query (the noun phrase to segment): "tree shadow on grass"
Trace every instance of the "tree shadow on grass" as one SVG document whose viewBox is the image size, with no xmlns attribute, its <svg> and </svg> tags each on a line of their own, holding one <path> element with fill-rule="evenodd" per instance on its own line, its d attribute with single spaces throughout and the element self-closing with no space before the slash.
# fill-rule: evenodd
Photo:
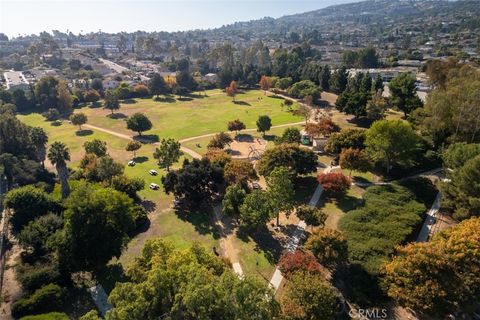
<svg viewBox="0 0 480 320">
<path fill-rule="evenodd" d="M 361 188 L 366 188 L 372 185 L 372 182 L 369 180 L 363 177 L 359 176 L 353 176 L 352 178 L 355 183 L 359 183 Z"/>
<path fill-rule="evenodd" d="M 161 102 L 170 103 L 176 102 L 175 98 L 169 95 L 161 97 L 154 97 L 153 100 L 157 102 Z"/>
<path fill-rule="evenodd" d="M 181 201 L 175 206 L 174 210 L 177 217 L 183 221 L 188 222 L 193 225 L 195 229 L 199 234 L 204 235 L 211 235 L 215 239 L 220 239 L 220 234 L 217 227 L 213 223 L 211 217 L 213 214 L 213 208 L 203 205 L 193 208 Z"/>
<path fill-rule="evenodd" d="M 135 161 L 137 163 L 142 163 L 147 162 L 149 158 L 146 156 L 139 156 L 134 158 L 133 157 L 133 161 Z"/>
<path fill-rule="evenodd" d="M 311 176 L 306 176 L 304 177 L 298 177 L 295 181 L 295 199 L 298 203 L 303 204 L 308 203 L 318 184 L 318 182 L 316 178 Z"/>
<path fill-rule="evenodd" d="M 324 100 L 317 100 L 316 103 L 317 106 L 323 108 L 332 106 L 328 101 Z"/>
<path fill-rule="evenodd" d="M 269 141 L 275 141 L 275 139 L 279 136 L 275 135 L 265 134 L 263 137 L 264 140 Z"/>
<path fill-rule="evenodd" d="M 122 103 L 127 104 L 135 104 L 138 102 L 134 99 L 126 99 L 122 101 Z"/>
<path fill-rule="evenodd" d="M 249 231 L 241 228 L 237 230 L 237 237 L 242 241 L 247 243 L 251 241 L 255 241 L 255 246 L 254 250 L 258 252 L 263 252 L 266 259 L 272 264 L 276 264 L 282 253 L 283 247 L 279 240 L 274 238 L 267 228 L 262 228 L 261 230 L 253 231 Z"/>
<path fill-rule="evenodd" d="M 51 126 L 53 126 L 57 127 L 62 125 L 62 122 L 59 120 L 55 120 L 51 122 Z"/>
<path fill-rule="evenodd" d="M 238 105 L 251 106 L 251 104 L 247 102 L 243 101 L 233 101 L 234 104 Z"/>
<path fill-rule="evenodd" d="M 365 117 L 356 118 L 358 117 L 354 117 L 346 121 L 349 122 L 349 123 L 357 125 L 359 127 L 365 128 L 369 128 L 371 126 L 372 122 L 373 121 Z"/>
<path fill-rule="evenodd" d="M 238 134 L 235 139 L 236 140 L 240 142 L 253 142 L 254 140 L 253 136 L 251 134 L 241 133 L 243 134 Z"/>
<path fill-rule="evenodd" d="M 124 119 L 128 117 L 125 114 L 121 113 L 112 113 L 114 114 L 110 114 L 106 116 L 112 119 Z"/>
<path fill-rule="evenodd" d="M 206 97 L 206 96 L 202 94 L 198 94 L 192 93 L 193 94 L 188 94 L 188 97 L 195 99 L 202 99 Z"/>
<path fill-rule="evenodd" d="M 328 203 L 334 203 L 341 211 L 345 213 L 347 212 L 355 209 L 363 203 L 363 199 L 358 198 L 347 194 L 347 195 L 342 196 L 337 198 L 333 197 L 328 197 L 323 201 L 322 202 L 323 204 Z"/>
<path fill-rule="evenodd" d="M 194 100 L 193 98 L 189 97 L 180 97 L 176 99 L 179 101 L 190 101 Z"/>
<path fill-rule="evenodd" d="M 89 129 L 82 129 L 84 130 L 80 130 L 76 131 L 76 135 L 79 136 L 85 136 L 92 135 L 93 133 L 93 131 Z"/>
<path fill-rule="evenodd" d="M 156 210 L 156 206 L 155 202 L 154 202 L 150 200 L 142 200 L 140 203 L 145 209 L 148 213 L 154 212 Z"/>
<path fill-rule="evenodd" d="M 154 143 L 159 142 L 159 136 L 155 134 L 150 134 L 146 135 L 138 135 L 132 138 L 135 140 L 145 144 L 150 144 Z"/>
</svg>

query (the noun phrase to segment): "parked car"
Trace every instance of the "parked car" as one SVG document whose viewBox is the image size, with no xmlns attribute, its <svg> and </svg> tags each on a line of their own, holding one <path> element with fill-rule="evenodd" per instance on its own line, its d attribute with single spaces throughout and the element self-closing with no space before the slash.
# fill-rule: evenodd
<svg viewBox="0 0 480 320">
<path fill-rule="evenodd" d="M 159 189 L 159 185 L 155 183 L 150 183 L 149 187 L 151 187 L 149 188 L 153 190 L 157 190 Z"/>
<path fill-rule="evenodd" d="M 128 162 L 128 166 L 131 166 L 132 167 L 136 165 L 136 162 L 132 160 Z"/>
<path fill-rule="evenodd" d="M 150 171 L 149 169 L 149 174 L 153 176 L 155 176 L 159 173 L 155 170 L 151 169 Z"/>
</svg>

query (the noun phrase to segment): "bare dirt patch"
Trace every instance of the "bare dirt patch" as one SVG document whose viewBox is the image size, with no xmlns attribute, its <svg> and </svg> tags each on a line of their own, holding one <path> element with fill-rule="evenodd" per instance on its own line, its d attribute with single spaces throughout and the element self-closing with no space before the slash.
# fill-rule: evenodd
<svg viewBox="0 0 480 320">
<path fill-rule="evenodd" d="M 261 138 L 251 136 L 251 135 L 244 134 L 239 136 L 230 144 L 231 154 L 232 158 L 239 159 L 248 159 L 249 155 L 253 155 L 252 151 L 257 150 L 260 155 L 264 152 L 267 145 L 267 141 Z"/>
</svg>

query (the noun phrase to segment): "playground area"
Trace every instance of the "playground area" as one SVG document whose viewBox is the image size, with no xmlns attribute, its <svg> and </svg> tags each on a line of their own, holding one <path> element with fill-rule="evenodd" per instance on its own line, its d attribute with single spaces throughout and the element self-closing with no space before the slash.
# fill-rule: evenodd
<svg viewBox="0 0 480 320">
<path fill-rule="evenodd" d="M 233 159 L 239 159 L 258 160 L 265 150 L 267 145 L 267 141 L 261 138 L 257 137 L 247 134 L 239 134 L 230 145 L 230 153 Z"/>
</svg>

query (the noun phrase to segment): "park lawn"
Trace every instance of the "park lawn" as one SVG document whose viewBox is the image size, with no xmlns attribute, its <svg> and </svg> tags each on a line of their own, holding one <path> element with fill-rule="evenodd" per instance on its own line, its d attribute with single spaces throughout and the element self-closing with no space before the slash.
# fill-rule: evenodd
<svg viewBox="0 0 480 320">
<path fill-rule="evenodd" d="M 370 171 L 365 172 L 361 172 L 354 170 L 351 171 L 346 169 L 336 169 L 332 171 L 335 172 L 340 172 L 344 174 L 346 176 L 351 178 L 353 182 L 368 183 L 374 183 L 379 181 L 381 177 L 379 177 L 372 172 Z"/>
<path fill-rule="evenodd" d="M 351 186 L 346 195 L 340 199 L 332 199 L 326 201 L 324 197 L 321 198 L 319 207 L 328 215 L 325 226 L 327 228 L 333 229 L 337 229 L 339 219 L 345 214 L 349 211 L 354 209 L 363 202 L 362 197 L 365 191 L 365 190 L 357 186 Z"/>
<path fill-rule="evenodd" d="M 168 137 L 179 139 L 223 131 L 227 131 L 227 122 L 235 119 L 239 119 L 244 122 L 247 128 L 256 128 L 256 121 L 260 115 L 269 115 L 272 119 L 272 124 L 277 125 L 301 121 L 301 118 L 294 115 L 281 107 L 282 99 L 265 96 L 261 90 L 252 90 L 236 95 L 236 102 L 224 94 L 219 93 L 219 90 L 208 90 L 206 98 L 202 95 L 195 95 L 191 98 L 185 98 L 181 100 L 170 98 L 166 101 L 156 101 L 150 98 L 129 100 L 128 103 L 122 103 L 114 118 L 110 116 L 110 111 L 102 108 L 84 107 L 74 111 L 85 113 L 89 119 L 89 124 L 129 135 L 135 134 L 126 128 L 125 118 L 136 112 L 145 113 L 153 123 L 153 128 L 143 134 L 158 136 L 159 139 Z"/>
<path fill-rule="evenodd" d="M 219 244 L 217 230 L 213 228 L 208 215 L 197 215 L 187 221 L 178 216 L 171 208 L 160 211 L 158 211 L 150 215 L 150 226 L 146 231 L 137 235 L 131 240 L 119 259 L 120 263 L 125 267 L 129 265 L 135 257 L 139 256 L 144 245 L 147 240 L 152 239 L 161 238 L 172 242 L 177 247 L 182 249 L 190 247 L 195 242 L 199 243 L 211 253 L 213 247 L 219 248 Z"/>
<path fill-rule="evenodd" d="M 125 174 L 130 177 L 142 178 L 145 182 L 145 188 L 137 193 L 143 200 L 152 201 L 156 204 L 156 209 L 163 209 L 169 206 L 174 197 L 165 194 L 161 180 L 162 177 L 167 173 L 165 169 L 160 167 L 157 163 L 156 159 L 153 158 L 153 153 L 155 149 L 155 146 L 151 144 L 145 144 L 137 153 L 137 155 L 134 159 L 136 165 L 132 167 L 125 165 Z M 178 162 L 173 165 L 171 169 L 176 169 L 180 167 L 185 159 L 192 159 L 189 155 L 185 155 L 180 158 Z M 159 190 L 153 190 L 149 188 L 150 183 L 155 183 L 159 185 Z M 150 175 L 148 171 L 152 169 L 157 170 L 158 175 L 154 176 Z M 131 153 L 129 153 L 131 158 Z"/>
<path fill-rule="evenodd" d="M 127 143 L 126 140 L 103 132 L 86 128 L 79 132 L 77 127 L 70 124 L 66 121 L 62 121 L 59 126 L 54 126 L 51 122 L 47 121 L 38 113 L 33 113 L 26 115 L 17 115 L 18 119 L 29 126 L 40 127 L 45 130 L 49 138 L 48 144 L 51 144 L 56 141 L 61 141 L 65 143 L 70 150 L 71 160 L 68 165 L 76 168 L 84 154 L 83 143 L 95 139 L 99 139 L 107 142 L 108 150 L 111 156 L 116 160 L 121 162 L 125 162 L 130 158 L 130 154 L 125 151 L 124 149 Z"/>
<path fill-rule="evenodd" d="M 331 108 L 329 114 L 331 115 L 332 121 L 338 125 L 342 129 L 366 129 L 368 128 L 360 124 L 355 120 L 353 115 L 348 115 L 335 109 L 336 108 Z M 385 120 L 404 120 L 403 113 L 395 110 L 391 109 L 387 110 Z"/>
<path fill-rule="evenodd" d="M 143 144 L 140 150 L 137 151 L 135 159 L 136 163 L 134 167 L 127 166 L 128 161 L 133 158 L 133 153 L 125 151 L 125 147 L 128 141 L 101 131 L 86 129 L 87 135 L 77 135 L 77 127 L 69 124 L 64 120 L 60 126 L 52 126 L 50 122 L 44 120 L 40 114 L 33 113 L 28 115 L 18 115 L 18 118 L 27 125 L 41 127 L 46 131 L 49 137 L 49 145 L 55 141 L 63 141 L 68 147 L 71 154 L 71 161 L 67 164 L 73 168 L 78 167 L 79 163 L 85 152 L 83 147 L 84 141 L 90 141 L 94 139 L 99 139 L 107 142 L 108 152 L 113 159 L 121 163 L 125 164 L 125 174 L 130 177 L 138 177 L 144 179 L 145 183 L 145 188 L 138 193 L 143 200 L 148 200 L 154 202 L 157 208 L 163 208 L 170 205 L 172 197 L 165 194 L 161 182 L 161 178 L 165 171 L 163 168 L 159 168 L 153 156 L 155 145 L 151 144 Z M 191 156 L 185 155 L 172 168 L 178 168 L 185 158 L 191 159 Z M 151 190 L 148 185 L 153 182 L 160 186 L 159 190 Z M 156 176 L 152 176 L 147 172 L 151 169 L 155 169 L 159 174 Z"/>
<path fill-rule="evenodd" d="M 245 275 L 253 276 L 268 282 L 273 274 L 276 265 L 277 259 L 271 256 L 269 252 L 259 247 L 257 243 L 249 236 L 245 240 L 235 236 L 233 242 L 237 251 L 239 262 Z"/>
</svg>

